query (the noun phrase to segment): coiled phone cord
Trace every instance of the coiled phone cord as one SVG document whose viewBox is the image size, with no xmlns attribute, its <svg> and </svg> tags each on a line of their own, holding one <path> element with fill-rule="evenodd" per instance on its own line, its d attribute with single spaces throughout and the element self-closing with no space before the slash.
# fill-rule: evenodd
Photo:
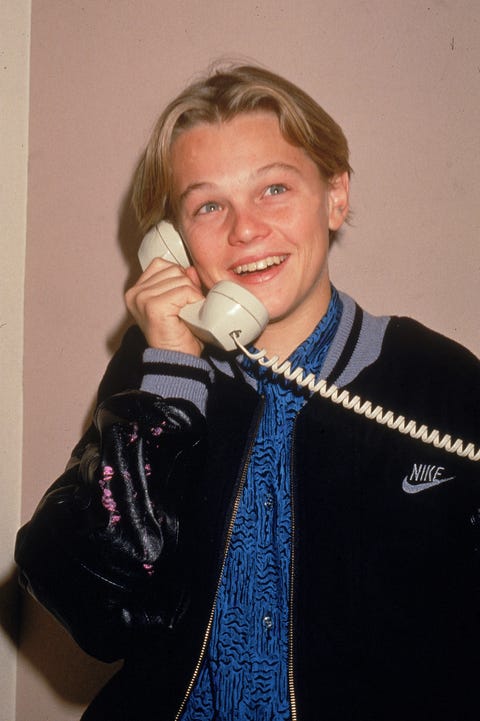
<svg viewBox="0 0 480 721">
<path fill-rule="evenodd" d="M 241 344 L 235 331 L 231 335 L 239 349 L 251 360 L 266 368 L 270 368 L 275 373 L 281 375 L 288 381 L 295 381 L 300 388 L 305 388 L 347 409 L 351 409 L 356 413 L 387 427 L 431 445 L 475 462 L 480 461 L 480 450 L 472 442 L 466 443 L 460 438 L 453 440 L 450 434 L 441 435 L 437 429 L 430 430 L 425 424 L 418 426 L 415 420 L 408 420 L 402 415 L 397 416 L 390 410 L 385 411 L 380 405 L 374 407 L 370 401 L 364 401 L 357 395 L 351 397 L 349 392 L 345 389 L 341 390 L 333 384 L 328 385 L 324 379 L 316 380 L 314 375 L 310 373 L 304 377 L 305 371 L 300 366 L 292 370 L 290 361 L 280 361 L 279 356 L 273 356 L 270 360 L 266 355 L 265 349 L 252 353 Z"/>
</svg>

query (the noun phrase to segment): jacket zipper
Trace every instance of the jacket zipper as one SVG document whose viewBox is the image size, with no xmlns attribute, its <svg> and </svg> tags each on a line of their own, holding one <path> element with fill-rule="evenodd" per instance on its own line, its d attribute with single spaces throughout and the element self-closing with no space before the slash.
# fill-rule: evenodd
<svg viewBox="0 0 480 721">
<path fill-rule="evenodd" d="M 253 449 L 261 416 L 263 412 L 264 402 L 264 398 L 262 397 L 257 413 L 254 426 L 254 431 L 243 467 L 230 521 L 228 526 L 227 537 L 221 567 L 211 611 L 202 644 L 199 657 L 192 676 L 180 706 L 174 718 L 174 721 L 179 721 L 189 697 L 197 680 L 205 655 L 210 636 L 219 593 L 220 586 L 223 576 L 227 556 L 230 544 L 237 513 L 240 502 Z"/>
<path fill-rule="evenodd" d="M 288 652 L 288 684 L 290 700 L 291 717 L 291 721 L 297 721 L 297 711 L 294 676 L 294 661 L 293 648 L 294 634 L 293 630 L 294 612 L 294 579 L 295 573 L 294 569 L 295 559 L 295 519 L 294 496 L 294 449 L 296 430 L 297 416 L 295 419 L 292 431 L 292 441 L 290 463 L 290 484 L 291 506 L 291 546 L 290 569 L 289 608 Z"/>
</svg>

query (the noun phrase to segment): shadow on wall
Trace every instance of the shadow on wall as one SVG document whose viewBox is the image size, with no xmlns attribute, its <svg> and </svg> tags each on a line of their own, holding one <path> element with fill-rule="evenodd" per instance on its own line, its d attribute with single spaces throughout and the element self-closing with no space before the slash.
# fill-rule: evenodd
<svg viewBox="0 0 480 721">
<path fill-rule="evenodd" d="M 81 650 L 52 616 L 27 594 L 22 591 L 18 585 L 16 569 L 12 567 L 12 573 L 0 582 L 0 623 L 12 644 L 18 647 L 20 656 L 40 674 L 54 693 L 69 703 L 85 707 L 118 669 L 121 663 L 110 664 L 102 663 L 87 655 Z"/>
<path fill-rule="evenodd" d="M 118 231 L 117 236 L 118 246 L 128 268 L 128 274 L 125 280 L 123 288 L 124 292 L 136 282 L 141 271 L 137 257 L 137 253 L 141 239 L 140 231 L 131 200 L 132 196 L 133 182 L 133 177 L 120 203 L 118 215 Z M 110 358 L 120 346 L 123 337 L 127 329 L 135 322 L 126 309 L 123 316 L 106 338 L 105 344 Z M 86 432 L 91 423 L 96 406 L 96 397 L 91 400 L 90 404 L 86 409 L 82 429 L 82 433 Z"/>
<path fill-rule="evenodd" d="M 124 284 L 124 292 L 136 282 L 141 272 L 140 266 L 137 257 L 137 252 L 140 244 L 141 236 L 133 207 L 131 202 L 133 186 L 133 178 L 121 201 L 118 216 L 118 233 L 117 238 L 119 247 L 128 268 L 129 272 Z M 132 324 L 133 320 L 126 310 L 124 317 L 108 337 L 107 342 L 107 347 L 110 353 L 114 352 L 119 346 L 122 338 L 127 328 Z"/>
<path fill-rule="evenodd" d="M 120 666 L 120 662 L 113 664 L 102 663 L 84 653 L 55 619 L 18 586 L 16 568 L 12 566 L 11 574 L 0 580 L 0 625 L 13 645 L 18 647 L 20 656 L 42 676 L 55 694 L 68 703 L 86 706 Z M 140 271 L 137 259 L 137 250 L 139 243 L 139 230 L 131 203 L 131 185 L 127 190 L 120 205 L 118 221 L 118 244 L 130 270 L 125 286 L 125 290 L 136 281 Z M 122 319 L 105 341 L 110 356 L 117 349 L 126 330 L 134 322 L 126 311 Z M 90 425 L 96 402 L 92 401 L 85 413 L 83 431 Z"/>
<path fill-rule="evenodd" d="M 4 632 L 7 638 L 11 641 L 12 645 L 18 645 L 20 629 L 21 607 L 21 603 L 22 593 L 17 581 L 17 575 L 15 567 L 12 566 L 12 572 L 0 580 L 0 625 Z"/>
</svg>

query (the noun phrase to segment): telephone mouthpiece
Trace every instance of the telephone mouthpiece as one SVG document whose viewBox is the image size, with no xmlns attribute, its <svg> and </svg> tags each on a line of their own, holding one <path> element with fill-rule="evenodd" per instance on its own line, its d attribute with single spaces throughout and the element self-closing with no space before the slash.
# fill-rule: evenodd
<svg viewBox="0 0 480 721">
<path fill-rule="evenodd" d="M 196 336 L 205 342 L 217 345 L 228 351 L 236 350 L 237 346 L 232 336 L 234 333 L 244 345 L 249 344 L 260 335 L 268 322 L 268 312 L 262 303 L 251 293 L 241 286 L 231 281 L 221 281 L 212 287 L 205 300 L 185 306 L 179 314 Z"/>
</svg>

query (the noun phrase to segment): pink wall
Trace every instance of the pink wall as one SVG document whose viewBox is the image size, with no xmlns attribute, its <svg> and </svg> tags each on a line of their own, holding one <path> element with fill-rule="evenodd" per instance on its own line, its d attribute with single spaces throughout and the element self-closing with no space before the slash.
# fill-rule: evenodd
<svg viewBox="0 0 480 721">
<path fill-rule="evenodd" d="M 135 274 L 136 231 L 128 201 L 132 172 L 154 119 L 167 100 L 214 58 L 224 55 L 255 59 L 295 81 L 314 95 L 343 125 L 352 146 L 354 223 L 332 253 L 333 277 L 339 287 L 353 293 L 370 311 L 408 313 L 479 351 L 478 319 L 480 251 L 478 241 L 480 220 L 478 146 L 480 107 L 478 100 L 478 40 L 480 16 L 476 0 L 459 0 L 452 5 L 438 1 L 370 2 L 247 0 L 240 4 L 217 0 L 168 3 L 155 0 L 90 0 L 74 2 L 32 0 L 32 32 L 29 193 L 26 296 L 24 470 L 23 514 L 28 518 L 44 489 L 59 473 L 88 416 L 98 380 L 125 324 L 122 296 L 127 279 Z M 75 719 L 108 670 L 83 655 L 41 610 L 28 603 L 19 675 L 17 720 L 28 721 L 49 718 Z"/>
</svg>

